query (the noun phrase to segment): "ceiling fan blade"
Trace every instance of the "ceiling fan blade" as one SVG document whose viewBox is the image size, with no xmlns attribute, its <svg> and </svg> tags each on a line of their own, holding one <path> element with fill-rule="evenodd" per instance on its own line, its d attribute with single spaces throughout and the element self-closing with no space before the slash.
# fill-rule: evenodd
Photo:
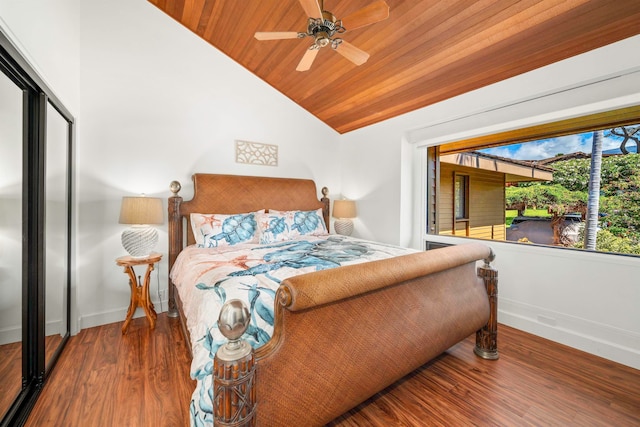
<svg viewBox="0 0 640 427">
<path fill-rule="evenodd" d="M 306 71 L 310 69 L 313 62 L 315 58 L 319 51 L 319 49 L 308 49 L 303 56 L 301 60 L 296 68 L 297 71 Z"/>
<path fill-rule="evenodd" d="M 318 1 L 319 0 L 299 0 L 301 5 L 308 17 L 314 18 L 318 18 L 322 17 L 322 10 Z"/>
<path fill-rule="evenodd" d="M 389 7 L 384 0 L 379 0 L 364 7 L 342 19 L 342 24 L 345 29 L 349 31 L 369 25 L 383 20 L 389 18 Z"/>
<path fill-rule="evenodd" d="M 370 55 L 366 52 L 362 50 L 343 40 L 340 44 L 335 50 L 344 57 L 352 62 L 357 65 L 361 65 L 365 63 L 368 59 Z"/>
<path fill-rule="evenodd" d="M 298 32 L 256 32 L 254 36 L 258 40 L 274 40 L 289 39 L 293 39 L 298 38 Z"/>
</svg>

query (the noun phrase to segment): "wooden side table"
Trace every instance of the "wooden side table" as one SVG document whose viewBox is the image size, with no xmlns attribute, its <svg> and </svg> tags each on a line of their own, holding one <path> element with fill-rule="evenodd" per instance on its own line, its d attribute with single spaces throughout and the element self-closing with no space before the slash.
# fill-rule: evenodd
<svg viewBox="0 0 640 427">
<path fill-rule="evenodd" d="M 137 258 L 130 256 L 117 257 L 116 262 L 118 266 L 124 267 L 124 273 L 129 276 L 129 282 L 131 289 L 131 300 L 124 323 L 122 327 L 122 334 L 125 334 L 137 307 L 142 307 L 149 321 L 151 329 L 154 329 L 157 316 L 149 295 L 149 286 L 151 273 L 154 269 L 154 265 L 161 260 L 163 254 L 155 253 L 151 253 L 148 257 L 142 258 Z M 133 267 L 139 265 L 147 265 L 146 272 L 142 284 L 137 278 Z"/>
</svg>

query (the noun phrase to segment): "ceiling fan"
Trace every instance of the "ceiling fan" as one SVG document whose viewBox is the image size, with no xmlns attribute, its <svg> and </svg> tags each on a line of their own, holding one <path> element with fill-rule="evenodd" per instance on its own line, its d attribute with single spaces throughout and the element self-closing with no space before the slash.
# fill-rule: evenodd
<svg viewBox="0 0 640 427">
<path fill-rule="evenodd" d="M 306 32 L 255 32 L 255 38 L 259 40 L 275 40 L 313 37 L 314 41 L 303 56 L 295 70 L 300 71 L 306 71 L 310 69 L 317 54 L 321 48 L 329 46 L 344 57 L 358 66 L 364 63 L 369 59 L 369 54 L 338 37 L 333 36 L 372 24 L 388 18 L 390 9 L 384 0 L 378 0 L 340 20 L 335 17 L 331 12 L 324 10 L 323 0 L 298 0 L 308 17 Z"/>
</svg>

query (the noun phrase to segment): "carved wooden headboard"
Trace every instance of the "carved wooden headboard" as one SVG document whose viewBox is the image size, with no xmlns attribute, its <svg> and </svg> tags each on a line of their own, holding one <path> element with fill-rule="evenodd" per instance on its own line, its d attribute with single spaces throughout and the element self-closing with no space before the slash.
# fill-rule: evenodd
<svg viewBox="0 0 640 427">
<path fill-rule="evenodd" d="M 305 179 L 278 178 L 211 174 L 193 174 L 194 188 L 194 197 L 188 201 L 179 200 L 179 211 L 172 210 L 178 200 L 174 200 L 177 194 L 170 198 L 169 215 L 170 225 L 172 219 L 185 218 L 188 222 L 190 213 L 206 213 L 230 214 L 256 211 L 262 209 L 291 210 L 313 210 L 322 208 L 327 230 L 329 225 L 329 201 L 324 193 L 322 200 L 318 200 L 318 194 L 314 181 Z M 191 234 L 187 233 L 187 244 L 194 244 L 194 239 Z"/>
<path fill-rule="evenodd" d="M 249 212 L 265 209 L 288 210 L 313 210 L 322 208 L 325 222 L 329 230 L 329 202 L 326 187 L 322 189 L 323 198 L 319 200 L 316 186 L 314 181 L 306 179 L 279 178 L 212 174 L 198 174 L 193 174 L 194 196 L 190 201 L 184 201 L 178 194 L 181 185 L 175 181 L 171 186 L 173 196 L 169 198 L 169 269 L 173 264 L 178 253 L 186 246 L 194 243 L 194 238 L 190 230 L 189 216 L 191 213 L 218 214 L 229 214 Z M 186 235 L 186 245 L 184 240 Z"/>
</svg>

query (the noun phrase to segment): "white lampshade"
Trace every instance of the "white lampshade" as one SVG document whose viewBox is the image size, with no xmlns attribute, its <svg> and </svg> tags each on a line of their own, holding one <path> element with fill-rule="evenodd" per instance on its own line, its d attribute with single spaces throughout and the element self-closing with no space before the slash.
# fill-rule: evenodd
<svg viewBox="0 0 640 427">
<path fill-rule="evenodd" d="M 353 223 L 350 218 L 356 218 L 356 205 L 354 200 L 335 200 L 334 203 L 332 216 L 338 219 L 334 223 L 335 232 L 342 235 L 351 235 L 353 231 Z"/>
<path fill-rule="evenodd" d="M 356 206 L 355 201 L 351 200 L 335 200 L 333 208 L 333 217 L 338 218 L 356 218 Z"/>
<path fill-rule="evenodd" d="M 119 224 L 133 224 L 138 225 L 163 224 L 163 217 L 162 199 L 151 197 L 140 196 L 138 197 L 123 197 L 122 202 L 119 220 Z"/>
<path fill-rule="evenodd" d="M 150 224 L 163 224 L 163 218 L 162 199 L 149 197 L 139 196 L 141 197 L 123 197 L 119 219 L 119 223 L 124 224 L 130 224 L 131 227 L 123 231 L 121 238 L 123 246 L 131 256 L 138 258 L 143 258 L 147 256 L 151 253 L 158 241 L 158 234 L 156 229 L 150 226 Z"/>
</svg>

